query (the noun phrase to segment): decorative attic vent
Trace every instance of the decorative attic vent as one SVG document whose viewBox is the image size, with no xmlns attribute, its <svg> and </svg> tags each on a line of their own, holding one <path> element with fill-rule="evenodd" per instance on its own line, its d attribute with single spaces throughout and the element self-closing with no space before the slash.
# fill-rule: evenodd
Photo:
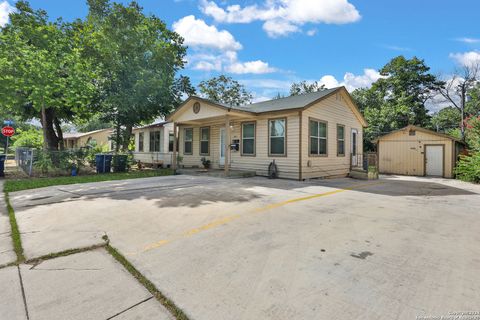
<svg viewBox="0 0 480 320">
<path fill-rule="evenodd" d="M 409 136 L 415 136 L 416 135 L 416 131 L 412 129 L 410 130 L 409 131 Z"/>
</svg>

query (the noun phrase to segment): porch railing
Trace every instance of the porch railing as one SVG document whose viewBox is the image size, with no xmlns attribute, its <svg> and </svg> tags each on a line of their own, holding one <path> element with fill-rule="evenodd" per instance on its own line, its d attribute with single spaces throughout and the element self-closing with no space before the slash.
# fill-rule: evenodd
<svg viewBox="0 0 480 320">
<path fill-rule="evenodd" d="M 355 154 L 357 155 L 350 154 L 350 170 L 355 169 L 368 170 L 368 168 L 372 166 L 377 167 L 377 154 L 373 152 L 368 152 L 364 154 Z"/>
</svg>

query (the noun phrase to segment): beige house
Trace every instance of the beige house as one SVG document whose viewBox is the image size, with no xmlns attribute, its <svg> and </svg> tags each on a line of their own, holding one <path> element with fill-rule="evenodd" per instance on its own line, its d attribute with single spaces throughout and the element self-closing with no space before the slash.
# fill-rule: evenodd
<svg viewBox="0 0 480 320">
<path fill-rule="evenodd" d="M 453 137 L 426 129 L 411 125 L 402 129 L 394 131 L 377 139 L 377 148 L 379 164 L 379 173 L 421 176 L 435 176 L 449 178 L 454 176 L 453 170 L 456 164 L 456 159 L 464 147 L 462 142 Z"/>
<path fill-rule="evenodd" d="M 172 147 L 174 159 L 177 152 L 183 159 L 181 165 L 187 167 L 202 167 L 202 157 L 211 161 L 211 167 L 224 170 L 227 176 L 230 170 L 254 171 L 257 175 L 269 175 L 269 165 L 274 161 L 280 178 L 300 179 L 345 176 L 350 172 L 352 164 L 360 163 L 363 147 L 363 129 L 367 124 L 345 88 L 340 87 L 317 92 L 240 106 L 229 106 L 197 97 L 189 97 L 168 119 L 174 126 L 173 132 L 178 132 L 178 152 L 174 143 Z"/>
<path fill-rule="evenodd" d="M 109 151 L 111 148 L 111 142 L 110 138 L 112 134 L 112 128 L 108 128 L 106 129 L 97 130 L 84 133 L 64 133 L 63 136 L 64 145 L 66 149 L 72 149 L 84 147 L 88 145 L 92 145 L 94 144 L 98 145 L 107 146 Z"/>
<path fill-rule="evenodd" d="M 146 164 L 159 165 L 167 167 L 171 167 L 173 156 L 173 124 L 165 121 L 160 121 L 150 125 L 134 128 L 133 132 L 135 139 L 135 150 L 133 153 L 135 160 Z"/>
</svg>

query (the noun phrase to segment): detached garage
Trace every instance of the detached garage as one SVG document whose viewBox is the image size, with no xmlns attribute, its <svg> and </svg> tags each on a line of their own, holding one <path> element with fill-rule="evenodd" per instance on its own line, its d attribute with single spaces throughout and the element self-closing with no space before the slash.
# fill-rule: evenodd
<svg viewBox="0 0 480 320">
<path fill-rule="evenodd" d="M 464 146 L 463 142 L 453 137 L 426 129 L 411 125 L 404 128 L 392 132 L 377 139 L 377 148 L 379 163 L 379 173 L 419 176 L 433 176 L 449 178 L 453 178 L 453 172 L 458 154 L 463 150 Z"/>
</svg>

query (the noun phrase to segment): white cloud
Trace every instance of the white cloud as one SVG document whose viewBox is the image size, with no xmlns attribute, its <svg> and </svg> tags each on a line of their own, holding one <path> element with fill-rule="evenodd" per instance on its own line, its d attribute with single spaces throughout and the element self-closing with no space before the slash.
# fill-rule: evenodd
<svg viewBox="0 0 480 320">
<path fill-rule="evenodd" d="M 363 74 L 359 75 L 354 74 L 349 72 L 345 73 L 342 81 L 338 81 L 334 76 L 330 75 L 325 75 L 320 79 L 319 83 L 325 85 L 326 88 L 329 88 L 341 86 L 345 86 L 350 92 L 356 89 L 361 88 L 370 87 L 372 83 L 376 81 L 382 77 L 379 72 L 373 69 L 365 68 Z"/>
<path fill-rule="evenodd" d="M 189 15 L 173 23 L 173 29 L 185 39 L 185 44 L 189 46 L 193 52 L 187 56 L 187 64 L 194 70 L 223 72 L 227 72 L 237 74 L 263 74 L 277 71 L 266 62 L 258 60 L 243 62 L 238 60 L 237 51 L 242 50 L 242 45 L 236 40 L 232 34 L 225 30 L 219 30 L 214 26 L 207 25 L 202 19 L 196 19 L 193 15 Z"/>
<path fill-rule="evenodd" d="M 343 24 L 355 22 L 361 19 L 360 14 L 354 6 L 346 0 L 265 0 L 264 4 L 260 6 L 256 4 L 243 7 L 239 5 L 231 5 L 224 8 L 217 5 L 214 1 L 202 0 L 200 8 L 203 13 L 214 18 L 217 22 L 228 23 L 249 23 L 255 21 L 264 21 L 264 29 L 270 37 L 274 37 L 283 36 L 294 32 L 298 32 L 303 25 L 309 23 Z"/>
<path fill-rule="evenodd" d="M 471 52 L 459 53 L 451 53 L 449 56 L 459 64 L 463 66 L 469 66 L 477 64 L 480 64 L 480 52 L 478 51 L 469 51 Z"/>
<path fill-rule="evenodd" d="M 316 35 L 317 31 L 317 29 L 311 29 L 306 32 L 308 36 L 312 36 Z"/>
<path fill-rule="evenodd" d="M 462 37 L 463 38 L 458 38 L 454 40 L 465 43 L 470 44 L 480 43 L 480 39 L 476 38 Z"/>
<path fill-rule="evenodd" d="M 245 74 L 249 73 L 256 74 L 260 74 L 271 73 L 276 71 L 276 69 L 269 66 L 269 64 L 260 60 L 255 61 L 243 62 L 235 62 L 230 65 L 226 67 L 226 71 L 231 73 L 240 74 Z"/>
<path fill-rule="evenodd" d="M 3 27 L 8 23 L 9 19 L 9 14 L 13 12 L 14 12 L 15 8 L 8 3 L 7 1 L 2 1 L 4 2 L 0 2 L 0 27 Z"/>
<path fill-rule="evenodd" d="M 276 38 L 282 36 L 292 33 L 301 31 L 299 27 L 293 24 L 292 24 L 288 21 L 280 19 L 275 19 L 273 20 L 269 20 L 264 23 L 263 28 L 267 33 L 269 37 Z"/>
<path fill-rule="evenodd" d="M 210 26 L 200 19 L 196 19 L 193 15 L 189 15 L 173 23 L 173 27 L 174 31 L 181 35 L 185 40 L 185 44 L 189 46 L 196 47 L 213 48 L 223 50 L 240 50 L 242 46 L 233 36 L 230 32 L 223 30 L 219 31 L 215 26 Z"/>
<path fill-rule="evenodd" d="M 400 52 L 412 51 L 412 49 L 407 47 L 403 47 L 394 45 L 385 45 L 384 47 L 387 49 L 395 51 L 402 51 Z"/>
<path fill-rule="evenodd" d="M 277 92 L 280 91 L 288 91 L 290 87 L 292 82 L 290 81 L 285 80 L 269 79 L 243 79 L 238 81 L 242 82 L 241 83 L 248 87 L 266 89 Z"/>
</svg>

